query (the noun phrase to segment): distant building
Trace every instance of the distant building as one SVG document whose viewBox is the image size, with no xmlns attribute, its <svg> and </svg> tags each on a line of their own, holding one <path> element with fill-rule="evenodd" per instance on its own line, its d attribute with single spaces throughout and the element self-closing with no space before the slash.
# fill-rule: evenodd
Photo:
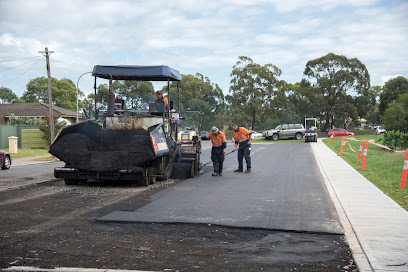
<svg viewBox="0 0 408 272">
<path fill-rule="evenodd" d="M 12 113 L 16 116 L 21 117 L 25 117 L 29 118 L 38 117 L 42 118 L 44 120 L 49 114 L 49 107 L 47 103 L 14 103 L 12 104 L 0 104 L 0 124 L 6 125 L 10 125 L 10 114 Z M 54 117 L 60 117 L 68 120 L 71 124 L 76 123 L 76 111 L 69 110 L 61 107 L 53 106 Z M 80 122 L 83 116 L 79 115 L 79 120 Z"/>
</svg>

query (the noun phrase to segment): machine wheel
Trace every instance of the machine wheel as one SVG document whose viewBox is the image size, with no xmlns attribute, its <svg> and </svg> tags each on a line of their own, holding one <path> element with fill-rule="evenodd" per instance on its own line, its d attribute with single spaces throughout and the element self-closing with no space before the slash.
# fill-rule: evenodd
<svg viewBox="0 0 408 272">
<path fill-rule="evenodd" d="M 317 142 L 317 136 L 314 137 L 314 142 Z"/>
<path fill-rule="evenodd" d="M 279 135 L 277 134 L 273 134 L 272 136 L 272 140 L 275 141 L 277 141 L 279 139 Z"/>
<path fill-rule="evenodd" d="M 68 185 L 78 185 L 80 181 L 79 179 L 64 179 L 65 184 Z"/>
<path fill-rule="evenodd" d="M 309 142 L 308 137 L 305 137 L 305 143 Z"/>
<path fill-rule="evenodd" d="M 302 134 L 300 133 L 296 133 L 295 138 L 297 140 L 303 139 L 302 138 Z"/>
<path fill-rule="evenodd" d="M 1 168 L 4 170 L 5 170 L 9 169 L 11 164 L 10 163 L 10 159 L 8 155 L 6 155 L 4 159 L 4 162 Z"/>
</svg>

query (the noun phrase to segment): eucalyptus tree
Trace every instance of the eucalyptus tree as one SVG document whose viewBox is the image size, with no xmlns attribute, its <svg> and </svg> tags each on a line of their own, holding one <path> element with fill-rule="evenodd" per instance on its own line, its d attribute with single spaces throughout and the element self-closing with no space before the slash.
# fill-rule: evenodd
<svg viewBox="0 0 408 272">
<path fill-rule="evenodd" d="M 330 123 L 335 123 L 339 126 L 346 122 L 347 119 L 354 119 L 359 118 L 355 104 L 355 99 L 360 96 L 366 96 L 370 87 L 370 75 L 365 65 L 356 58 L 349 58 L 331 53 L 324 56 L 307 62 L 304 75 L 308 77 L 321 96 L 321 111 L 326 122 L 323 130 L 325 130 Z M 364 111 L 359 113 L 363 115 Z"/>
<path fill-rule="evenodd" d="M 251 58 L 244 56 L 240 56 L 239 59 L 233 67 L 231 74 L 232 79 L 230 89 L 230 94 L 226 96 L 226 100 L 229 102 L 231 113 L 234 117 L 235 121 L 243 125 L 247 124 L 253 129 L 262 124 L 260 120 L 265 120 L 271 113 L 279 111 L 285 108 L 286 104 L 285 90 L 286 86 L 286 82 L 277 78 L 281 75 L 281 70 L 276 66 L 272 64 L 261 65 L 254 62 Z"/>
</svg>

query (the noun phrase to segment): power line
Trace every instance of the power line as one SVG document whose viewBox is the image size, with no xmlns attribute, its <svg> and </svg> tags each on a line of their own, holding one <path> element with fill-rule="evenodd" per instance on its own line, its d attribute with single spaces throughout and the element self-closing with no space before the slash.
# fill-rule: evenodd
<svg viewBox="0 0 408 272">
<path fill-rule="evenodd" d="M 15 61 L 29 59 L 39 58 L 42 56 L 37 56 L 35 57 L 21 58 L 17 59 L 5 60 L 0 60 L 0 62 L 6 62 Z"/>
<path fill-rule="evenodd" d="M 5 70 L 0 70 L 0 72 L 2 72 L 16 68 L 33 62 L 36 60 L 32 60 L 30 61 L 19 65 L 4 69 Z"/>
<path fill-rule="evenodd" d="M 16 79 L 23 75 L 30 70 L 36 66 L 41 60 L 41 59 L 39 60 L 32 66 L 21 74 L 16 77 L 13 79 L 7 82 L 7 84 L 15 80 Z M 2 85 L 6 85 L 6 84 L 2 84 Z"/>
</svg>

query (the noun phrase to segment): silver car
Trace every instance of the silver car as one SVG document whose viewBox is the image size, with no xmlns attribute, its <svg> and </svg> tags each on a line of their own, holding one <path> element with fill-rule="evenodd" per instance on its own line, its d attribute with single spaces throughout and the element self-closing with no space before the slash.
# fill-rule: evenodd
<svg viewBox="0 0 408 272">
<path fill-rule="evenodd" d="M 293 138 L 297 140 L 298 140 L 302 139 L 305 134 L 305 130 L 302 124 L 281 124 L 283 125 L 279 125 L 274 129 L 269 130 L 262 133 L 263 137 L 268 140 L 273 140 L 275 141 L 281 138 Z"/>
</svg>

